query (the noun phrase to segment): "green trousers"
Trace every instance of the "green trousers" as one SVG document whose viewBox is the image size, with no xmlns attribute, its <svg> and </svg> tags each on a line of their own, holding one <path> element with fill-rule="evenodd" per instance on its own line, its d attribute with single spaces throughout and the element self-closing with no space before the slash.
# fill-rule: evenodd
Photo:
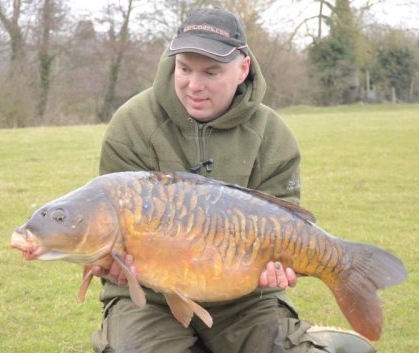
<svg viewBox="0 0 419 353">
<path fill-rule="evenodd" d="M 100 353 L 188 353 L 201 352 L 224 353 L 277 353 L 281 352 L 292 353 L 324 353 L 322 342 L 314 342 L 313 338 L 306 332 L 310 325 L 298 319 L 296 313 L 285 304 L 274 293 L 261 297 L 251 297 L 227 304 L 207 308 L 214 320 L 214 324 L 210 329 L 203 324 L 200 319 L 195 317 L 188 328 L 183 327 L 172 315 L 167 305 L 148 303 L 146 307 L 140 309 L 128 298 L 118 298 L 109 301 L 104 310 L 104 319 L 101 329 L 92 335 L 92 344 L 95 352 Z"/>
</svg>

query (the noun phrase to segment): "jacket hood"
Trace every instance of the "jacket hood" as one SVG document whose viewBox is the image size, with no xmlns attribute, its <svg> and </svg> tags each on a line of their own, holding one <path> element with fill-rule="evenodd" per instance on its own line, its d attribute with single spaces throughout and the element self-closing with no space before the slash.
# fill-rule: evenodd
<svg viewBox="0 0 419 353">
<path fill-rule="evenodd" d="M 229 110 L 218 118 L 206 124 L 217 129 L 228 129 L 241 124 L 249 120 L 263 100 L 266 88 L 266 84 L 258 63 L 252 52 L 249 49 L 249 55 L 251 58 L 251 65 L 249 74 L 245 81 L 238 87 L 235 97 Z M 160 60 L 153 86 L 155 96 L 158 103 L 163 109 L 171 120 L 182 129 L 190 128 L 188 120 L 189 116 L 186 110 L 180 102 L 176 95 L 174 85 L 174 77 L 175 57 L 168 57 L 166 52 Z"/>
</svg>

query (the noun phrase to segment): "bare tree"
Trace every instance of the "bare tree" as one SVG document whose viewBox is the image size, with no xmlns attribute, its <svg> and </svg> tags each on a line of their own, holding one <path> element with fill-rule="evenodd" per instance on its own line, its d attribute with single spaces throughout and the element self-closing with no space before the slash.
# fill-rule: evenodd
<svg viewBox="0 0 419 353">
<path fill-rule="evenodd" d="M 149 27 L 147 37 L 152 38 L 157 38 L 165 42 L 169 42 L 174 34 L 177 28 L 189 14 L 193 9 L 208 7 L 220 7 L 222 1 L 214 0 L 162 0 L 153 2 L 153 8 L 147 13 L 141 13 L 142 20 L 145 20 Z"/>
<path fill-rule="evenodd" d="M 256 0 L 251 2 L 243 0 L 159 0 L 150 3 L 145 0 L 108 0 L 107 12 L 91 13 L 87 20 L 79 15 L 72 17 L 66 6 L 66 0 L 0 0 L 0 127 L 10 127 L 52 123 L 59 124 L 90 122 L 107 122 L 117 107 L 138 91 L 149 87 L 152 83 L 159 59 L 178 26 L 192 10 L 198 7 L 221 7 L 236 13 L 245 27 L 250 47 L 258 59 L 267 83 L 265 102 L 273 107 L 310 102 L 307 98 L 314 97 L 317 85 L 309 85 L 306 57 L 307 40 L 302 44 L 294 39 L 306 33 L 310 47 L 337 32 L 331 24 L 344 28 L 344 16 L 335 16 L 337 0 Z M 362 76 L 366 70 L 376 82 L 372 69 L 376 58 L 368 53 L 375 52 L 366 34 L 377 19 L 373 15 L 377 5 L 390 4 L 390 0 L 346 0 L 353 14 L 353 49 L 348 51 L 358 56 L 354 67 L 360 70 L 360 82 L 366 81 Z M 411 0 L 396 0 L 409 9 L 409 16 L 419 12 L 419 2 Z M 410 87 L 410 97 L 417 95 L 417 69 Z M 401 27 L 417 41 L 417 26 Z M 298 16 L 290 15 L 291 6 L 298 5 Z M 413 54 L 417 56 L 417 47 L 411 46 Z M 343 34 L 349 34 L 350 30 L 342 29 Z"/>
<path fill-rule="evenodd" d="M 23 37 L 22 30 L 19 23 L 22 7 L 22 0 L 14 0 L 12 5 L 12 13 L 8 17 L 7 11 L 3 3 L 0 2 L 0 20 L 7 32 L 10 38 L 10 48 L 11 46 L 10 57 L 11 67 L 12 69 L 19 60 L 23 53 Z"/>
<path fill-rule="evenodd" d="M 54 4 L 53 0 L 44 0 L 44 2 L 41 11 L 41 30 L 42 32 L 39 45 L 38 57 L 39 63 L 40 89 L 40 94 L 38 106 L 38 115 L 41 120 L 44 115 L 47 104 L 50 84 L 51 69 L 54 56 L 50 51 L 50 33 L 52 29 L 52 21 Z"/>
<path fill-rule="evenodd" d="M 122 60 L 128 44 L 129 38 L 129 26 L 132 13 L 134 0 L 127 0 L 125 6 L 120 3 L 119 5 L 112 4 L 108 6 L 107 10 L 109 28 L 108 33 L 108 43 L 112 50 L 112 55 L 109 70 L 106 91 L 103 102 L 98 112 L 98 117 L 101 122 L 108 122 L 113 114 L 118 78 L 121 68 Z M 122 21 L 119 29 L 115 28 L 118 26 L 114 13 L 121 15 Z"/>
<path fill-rule="evenodd" d="M 27 49 L 25 46 L 25 34 L 28 27 L 28 15 L 24 16 L 32 10 L 33 4 L 18 0 L 11 1 L 0 1 L 0 25 L 8 39 L 6 43 L 5 53 L 8 57 L 8 60 L 4 58 L 1 63 L 0 92 L 0 126 L 11 127 L 17 127 L 26 125 L 30 119 L 31 120 L 33 104 L 31 81 L 32 83 L 31 68 L 27 56 Z"/>
<path fill-rule="evenodd" d="M 60 33 L 64 25 L 66 14 L 65 0 L 42 0 L 38 14 L 36 31 L 37 45 L 37 52 L 39 76 L 39 92 L 37 108 L 37 116 L 41 122 L 44 118 L 48 104 L 52 82 L 53 66 L 54 62 L 58 56 L 66 46 L 66 41 Z"/>
</svg>

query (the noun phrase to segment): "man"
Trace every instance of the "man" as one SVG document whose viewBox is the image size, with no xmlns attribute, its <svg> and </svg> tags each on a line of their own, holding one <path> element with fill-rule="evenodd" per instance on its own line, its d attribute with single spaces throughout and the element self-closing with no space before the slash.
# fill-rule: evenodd
<svg viewBox="0 0 419 353">
<path fill-rule="evenodd" d="M 153 87 L 133 97 L 116 112 L 108 128 L 103 144 L 100 161 L 100 174 L 133 170 L 189 171 L 213 178 L 260 190 L 298 204 L 300 195 L 299 172 L 300 152 L 297 143 L 290 130 L 274 111 L 262 104 L 265 88 L 265 82 L 257 62 L 249 48 L 242 28 L 234 15 L 219 9 L 200 9 L 195 11 L 184 21 L 160 62 Z M 199 303 L 210 312 L 214 320 L 213 328 L 208 328 L 197 317 L 192 320 L 190 327 L 185 328 L 172 316 L 163 296 L 147 289 L 147 307 L 140 309 L 132 302 L 127 288 L 113 283 L 124 284 L 124 279 L 115 265 L 108 274 L 101 297 L 105 305 L 103 327 L 92 336 L 95 352 L 183 353 L 201 350 L 214 353 L 281 352 L 338 352 L 366 353 L 375 351 L 366 339 L 351 333 L 326 329 L 308 333 L 311 325 L 299 319 L 293 305 L 282 288 L 296 283 L 295 272 L 270 263 L 260 277 L 260 287 L 277 287 L 259 290 L 233 301 L 213 303 Z M 95 274 L 105 276 L 104 271 L 97 268 Z M 132 264 L 132 257 L 126 256 L 127 265 Z"/>
</svg>

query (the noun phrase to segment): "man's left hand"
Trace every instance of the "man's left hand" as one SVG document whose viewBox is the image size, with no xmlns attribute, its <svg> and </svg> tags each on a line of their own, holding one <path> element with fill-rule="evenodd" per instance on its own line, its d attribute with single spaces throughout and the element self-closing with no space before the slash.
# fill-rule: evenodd
<svg viewBox="0 0 419 353">
<path fill-rule="evenodd" d="M 265 270 L 261 273 L 259 281 L 259 288 L 278 288 L 295 287 L 297 283 L 297 277 L 294 271 L 290 268 L 285 268 L 278 262 L 269 261 L 267 265 Z"/>
</svg>

